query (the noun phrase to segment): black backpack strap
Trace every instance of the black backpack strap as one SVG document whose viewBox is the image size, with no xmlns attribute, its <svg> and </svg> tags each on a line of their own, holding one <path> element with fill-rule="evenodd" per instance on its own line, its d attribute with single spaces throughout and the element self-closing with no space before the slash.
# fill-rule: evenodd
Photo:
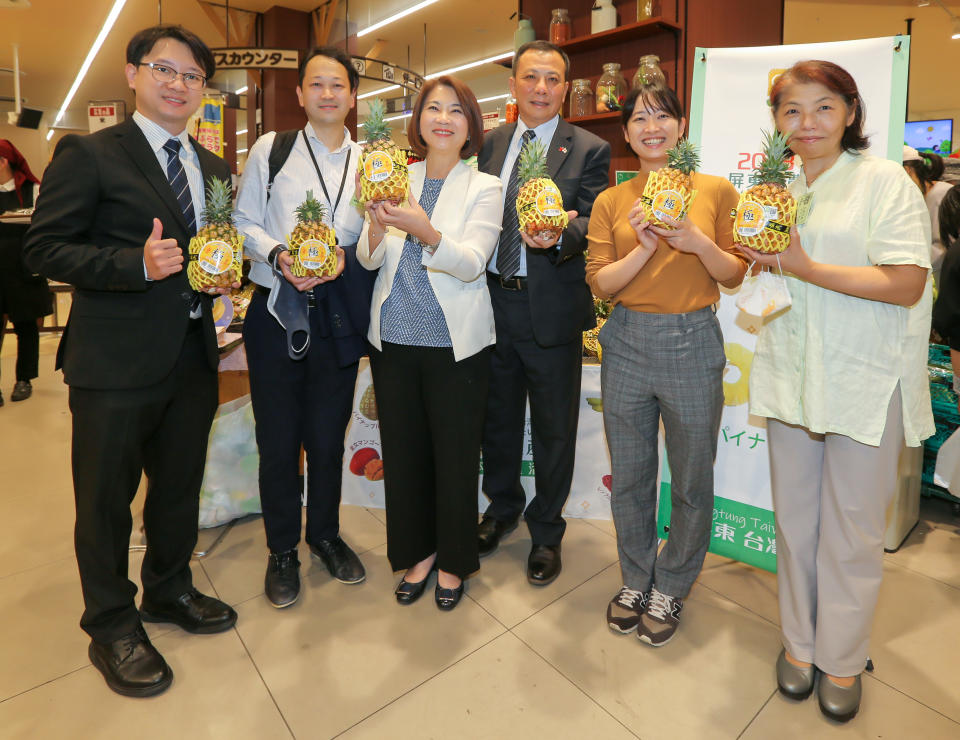
<svg viewBox="0 0 960 740">
<path fill-rule="evenodd" d="M 289 156 L 300 130 L 287 130 L 277 132 L 273 141 L 268 158 L 268 180 L 266 186 L 266 197 L 269 202 L 271 188 L 276 176 L 285 163 Z"/>
</svg>

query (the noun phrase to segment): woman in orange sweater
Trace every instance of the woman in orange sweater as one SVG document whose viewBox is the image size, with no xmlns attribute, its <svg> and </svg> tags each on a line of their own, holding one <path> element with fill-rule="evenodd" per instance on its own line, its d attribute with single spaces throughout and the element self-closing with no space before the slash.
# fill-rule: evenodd
<svg viewBox="0 0 960 740">
<path fill-rule="evenodd" d="M 598 337 L 604 353 L 601 375 L 605 430 L 612 463 L 612 512 L 616 527 L 623 586 L 607 607 L 607 621 L 612 630 L 626 634 L 636 629 L 640 640 L 658 647 L 675 635 L 683 602 L 701 568 L 709 542 L 713 508 L 713 467 L 723 403 L 722 378 L 725 361 L 722 333 L 713 306 L 719 299 L 718 283 L 731 288 L 740 284 L 746 268 L 745 258 L 733 248 L 730 211 L 736 207 L 739 194 L 726 179 L 697 173 L 692 178 L 697 193 L 685 217 L 670 230 L 656 227 L 646 220 L 639 201 L 649 173 L 666 165 L 667 153 L 682 136 L 686 123 L 678 96 L 667 87 L 646 86 L 628 95 L 621 113 L 625 140 L 638 158 L 638 177 L 603 192 L 594 203 L 588 231 L 587 280 L 595 295 L 613 302 L 614 308 Z M 658 556 L 656 522 L 659 423 L 662 418 L 672 475 L 670 537 Z"/>
</svg>

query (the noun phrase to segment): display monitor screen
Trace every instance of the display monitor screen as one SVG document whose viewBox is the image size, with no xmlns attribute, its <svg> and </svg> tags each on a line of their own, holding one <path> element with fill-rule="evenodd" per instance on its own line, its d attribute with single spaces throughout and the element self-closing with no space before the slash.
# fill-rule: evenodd
<svg viewBox="0 0 960 740">
<path fill-rule="evenodd" d="M 905 143 L 920 151 L 932 151 L 945 156 L 952 152 L 952 137 L 953 119 L 941 119 L 939 120 L 913 121 L 905 123 Z"/>
</svg>

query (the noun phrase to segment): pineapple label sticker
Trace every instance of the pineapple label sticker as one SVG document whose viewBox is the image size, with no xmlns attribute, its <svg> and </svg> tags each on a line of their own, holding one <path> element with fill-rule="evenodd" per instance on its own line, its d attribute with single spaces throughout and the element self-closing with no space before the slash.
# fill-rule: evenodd
<svg viewBox="0 0 960 740">
<path fill-rule="evenodd" d="M 366 179 L 371 182 L 380 182 L 389 178 L 393 172 L 394 167 L 391 157 L 384 151 L 377 150 L 370 153 L 365 160 L 364 164 L 364 168 Z"/>
<path fill-rule="evenodd" d="M 198 254 L 197 259 L 200 266 L 203 270 L 212 275 L 218 275 L 223 273 L 230 267 L 233 260 L 232 247 L 224 241 L 218 240 L 210 240 L 205 243 Z"/>
<path fill-rule="evenodd" d="M 679 192 L 667 189 L 659 191 L 653 198 L 652 206 L 652 210 L 656 217 L 661 220 L 668 218 L 675 220 L 681 220 L 684 214 L 684 201 L 683 197 Z"/>
<path fill-rule="evenodd" d="M 313 270 L 319 269 L 325 265 L 328 257 L 328 245 L 324 242 L 318 239 L 306 239 L 300 244 L 298 252 L 299 259 L 303 267 Z"/>
<path fill-rule="evenodd" d="M 546 217 L 559 217 L 563 212 L 562 207 L 562 197 L 557 188 L 547 185 L 536 200 L 536 208 L 539 213 Z"/>
</svg>

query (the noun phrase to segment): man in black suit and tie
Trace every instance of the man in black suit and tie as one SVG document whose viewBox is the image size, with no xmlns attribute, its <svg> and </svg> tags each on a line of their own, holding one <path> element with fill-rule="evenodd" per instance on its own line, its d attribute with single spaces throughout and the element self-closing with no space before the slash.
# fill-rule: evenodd
<svg viewBox="0 0 960 740">
<path fill-rule="evenodd" d="M 111 689 L 123 695 L 141 697 L 163 692 L 172 682 L 172 671 L 148 639 L 140 621 L 171 622 L 194 634 L 229 630 L 237 620 L 233 608 L 194 589 L 189 562 L 197 537 L 198 507 L 208 434 L 217 403 L 217 347 L 209 297 L 192 291 L 185 272 L 189 240 L 196 232 L 204 200 L 204 186 L 213 177 L 230 180 L 229 166 L 186 134 L 187 120 L 200 104 L 205 83 L 216 69 L 211 52 L 196 35 L 178 26 L 157 26 L 137 33 L 127 46 L 126 78 L 137 99 L 133 119 L 85 137 L 64 136 L 47 170 L 25 247 L 25 259 L 32 271 L 76 286 L 71 313 L 56 358 L 68 385 L 73 428 L 72 461 L 76 510 L 75 545 L 85 606 L 80 626 L 92 637 L 88 655 Z M 132 520 L 130 508 L 143 472 L 148 482 L 143 515 L 147 544 L 141 572 L 144 593 L 139 613 L 134 602 L 136 587 L 127 577 Z"/>
<path fill-rule="evenodd" d="M 608 184 L 610 144 L 564 121 L 559 115 L 568 87 L 569 59 L 560 48 L 543 40 L 522 45 L 515 55 L 509 86 L 519 108 L 519 123 L 499 127 L 487 135 L 477 161 L 481 171 L 502 177 L 505 195 L 503 225 L 499 245 L 488 266 L 488 281 L 494 310 L 497 340 L 494 351 L 483 441 L 483 490 L 491 501 L 479 525 L 480 555 L 492 553 L 502 536 L 512 530 L 523 511 L 533 544 L 527 563 L 527 580 L 536 586 L 551 583 L 561 571 L 560 547 L 565 525 L 561 513 L 569 493 L 573 474 L 581 372 L 582 332 L 596 325 L 592 301 L 585 279 L 586 230 L 594 199 Z M 572 219 L 558 241 L 535 238 L 519 233 L 515 202 L 518 189 L 516 161 L 523 147 L 534 137 L 545 145 L 549 175 L 559 188 Z M 525 405 L 529 396 L 536 495 L 524 512 L 525 494 L 520 482 Z"/>
</svg>

